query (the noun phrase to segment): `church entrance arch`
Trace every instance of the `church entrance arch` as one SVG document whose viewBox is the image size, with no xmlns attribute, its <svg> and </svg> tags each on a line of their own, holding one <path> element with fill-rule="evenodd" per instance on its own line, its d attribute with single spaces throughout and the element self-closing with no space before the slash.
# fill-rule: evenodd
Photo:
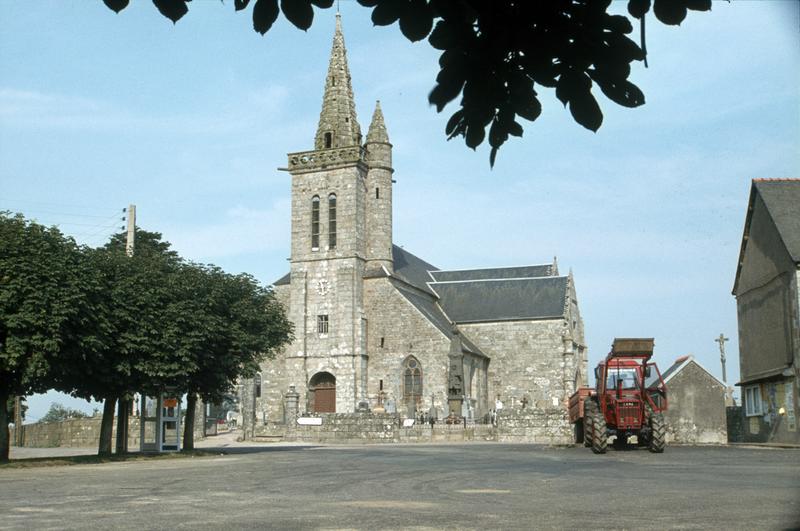
<svg viewBox="0 0 800 531">
<path fill-rule="evenodd" d="M 310 398 L 310 410 L 315 413 L 334 413 L 336 410 L 336 380 L 335 376 L 328 372 L 321 372 L 314 375 L 309 382 Z"/>
</svg>

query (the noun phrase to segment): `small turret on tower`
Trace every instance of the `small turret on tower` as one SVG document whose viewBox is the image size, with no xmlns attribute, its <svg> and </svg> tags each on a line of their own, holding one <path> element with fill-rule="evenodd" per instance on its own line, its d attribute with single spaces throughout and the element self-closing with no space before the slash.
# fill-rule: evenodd
<svg viewBox="0 0 800 531">
<path fill-rule="evenodd" d="M 326 80 L 322 108 L 315 140 L 315 150 L 354 146 L 361 146 L 361 131 L 357 119 L 349 69 L 347 62 L 345 45 L 341 25 L 341 17 L 337 12 L 335 31 Z"/>
<path fill-rule="evenodd" d="M 392 150 L 379 100 L 375 108 L 369 128 L 365 147 L 367 152 L 366 156 L 369 169 L 367 177 L 367 256 L 368 266 L 383 265 L 389 272 L 393 272 L 392 243 L 392 176 L 394 171 L 392 167 Z"/>
</svg>

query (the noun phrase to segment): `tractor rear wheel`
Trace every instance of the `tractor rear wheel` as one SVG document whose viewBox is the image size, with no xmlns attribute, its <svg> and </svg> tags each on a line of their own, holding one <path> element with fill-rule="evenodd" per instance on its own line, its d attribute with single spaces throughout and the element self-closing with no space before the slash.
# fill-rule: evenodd
<svg viewBox="0 0 800 531">
<path fill-rule="evenodd" d="M 662 413 L 651 413 L 650 418 L 650 435 L 648 447 L 649 451 L 653 453 L 663 453 L 666 446 L 666 425 Z"/>
<path fill-rule="evenodd" d="M 593 452 L 597 454 L 604 454 L 607 450 L 607 426 L 603 415 L 599 408 L 595 407 L 590 410 L 591 424 L 591 447 Z"/>
<path fill-rule="evenodd" d="M 584 403 L 583 432 L 583 445 L 586 447 L 591 447 L 593 438 L 592 434 L 593 428 L 592 422 L 593 418 L 593 412 L 597 410 L 597 403 L 590 399 L 587 399 Z"/>
<path fill-rule="evenodd" d="M 584 417 L 583 426 L 583 445 L 586 447 L 591 447 L 592 443 L 592 418 L 587 412 Z"/>
</svg>

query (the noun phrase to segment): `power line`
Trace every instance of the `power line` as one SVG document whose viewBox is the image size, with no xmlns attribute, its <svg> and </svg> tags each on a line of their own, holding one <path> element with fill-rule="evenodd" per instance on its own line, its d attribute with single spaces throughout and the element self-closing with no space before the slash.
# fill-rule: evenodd
<svg viewBox="0 0 800 531">
<path fill-rule="evenodd" d="M 92 210 L 106 212 L 111 212 L 107 205 L 83 205 L 60 202 L 40 201 L 14 198 L 0 197 L 0 202 L 21 203 L 45 205 L 51 206 Z"/>
</svg>

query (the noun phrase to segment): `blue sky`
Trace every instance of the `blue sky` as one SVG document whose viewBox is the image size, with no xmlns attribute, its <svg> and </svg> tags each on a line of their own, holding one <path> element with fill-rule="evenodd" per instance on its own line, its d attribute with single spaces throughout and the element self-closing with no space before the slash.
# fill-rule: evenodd
<svg viewBox="0 0 800 531">
<path fill-rule="evenodd" d="M 798 2 L 715 1 L 712 13 L 692 13 L 678 29 L 648 20 L 649 68 L 634 67 L 633 81 L 645 92 L 647 104 L 635 110 L 620 108 L 598 95 L 606 118 L 597 134 L 577 126 L 549 89 L 542 89 L 543 116 L 501 149 L 494 171 L 489 169 L 486 145 L 473 152 L 457 140 L 447 142 L 442 130 L 454 106 L 439 115 L 426 102 L 437 72 L 437 52 L 425 43 L 408 43 L 396 27 L 372 27 L 368 10 L 351 1 L 342 2 L 341 11 L 359 119 L 365 133 L 376 100 L 380 98 L 395 154 L 394 241 L 442 269 L 547 263 L 556 255 L 562 272 L 574 271 L 592 366 L 606 354 L 614 336 L 655 336 L 656 358 L 663 369 L 679 356 L 691 353 L 719 377 L 721 373 L 716 338 L 722 332 L 728 336 L 728 381 L 738 381 L 736 306 L 731 294 L 751 178 L 800 176 L 800 46 Z M 286 153 L 312 148 L 334 25 L 334 10 L 317 11 L 314 26 L 305 34 L 281 19 L 264 38 L 251 30 L 250 11 L 235 14 L 232 1 L 194 0 L 186 17 L 174 26 L 148 2 L 136 2 L 117 16 L 100 2 L 0 2 L 0 209 L 18 211 L 45 224 L 56 224 L 82 242 L 99 246 L 119 225 L 123 207 L 136 203 L 140 227 L 161 232 L 185 258 L 216 264 L 232 272 L 250 272 L 267 285 L 289 270 L 289 175 L 276 169 L 286 165 Z M 43 415 L 54 395 L 31 399 L 30 419 Z"/>
</svg>

